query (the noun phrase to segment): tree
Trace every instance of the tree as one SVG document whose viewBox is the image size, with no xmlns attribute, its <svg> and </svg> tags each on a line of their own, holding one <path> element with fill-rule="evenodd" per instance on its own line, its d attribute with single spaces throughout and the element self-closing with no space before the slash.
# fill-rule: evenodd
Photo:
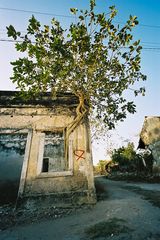
<svg viewBox="0 0 160 240">
<path fill-rule="evenodd" d="M 122 28 L 118 25 L 112 24 L 117 12 L 114 6 L 110 6 L 108 14 L 95 12 L 96 5 L 95 0 L 90 0 L 90 5 L 89 10 L 80 10 L 73 8 L 70 9 L 72 14 L 76 16 L 77 22 L 71 24 L 68 30 L 64 30 L 56 19 L 52 18 L 51 26 L 45 25 L 42 27 L 39 21 L 33 16 L 29 19 L 29 24 L 25 35 L 19 32 L 11 25 L 7 28 L 8 32 L 8 36 L 13 38 L 16 42 L 16 48 L 18 52 L 27 53 L 27 56 L 20 58 L 12 63 L 13 67 L 13 72 L 12 81 L 17 84 L 17 88 L 21 90 L 21 95 L 27 97 L 32 97 L 47 91 L 51 91 L 54 98 L 58 92 L 70 92 L 76 95 L 80 99 L 76 111 L 77 116 L 67 128 L 66 140 L 87 113 L 90 118 L 101 120 L 104 126 L 110 129 L 114 128 L 117 121 L 121 121 L 126 117 L 127 113 L 134 113 L 136 106 L 132 101 L 127 101 L 123 94 L 128 89 L 132 89 L 137 96 L 140 93 L 144 94 L 144 88 L 140 88 L 135 90 L 130 87 L 138 81 L 145 80 L 146 76 L 141 73 L 140 65 L 141 57 L 140 59 L 141 50 L 140 41 L 133 41 L 132 30 L 138 23 L 136 16 L 130 16 L 129 19 Z"/>
<path fill-rule="evenodd" d="M 137 166 L 137 161 L 140 159 L 139 156 L 134 149 L 134 144 L 132 143 L 127 143 L 129 144 L 125 147 L 121 147 L 117 149 L 114 150 L 112 154 L 111 158 L 114 163 L 118 163 L 120 168 L 120 169 L 125 168 L 130 171 L 136 170 Z"/>
<path fill-rule="evenodd" d="M 110 160 L 99 160 L 99 161 L 95 167 L 93 168 L 95 168 L 95 172 L 98 174 L 105 175 L 106 173 L 106 165 L 110 163 Z"/>
<path fill-rule="evenodd" d="M 113 151 L 111 158 L 113 162 L 114 163 L 118 163 L 121 170 L 126 169 L 124 170 L 140 173 L 144 172 L 146 174 L 152 174 L 153 162 L 153 157 L 150 151 L 149 150 L 145 150 L 138 153 L 136 151 L 134 148 L 134 144 L 132 143 L 130 141 L 126 147 L 121 147 Z"/>
</svg>

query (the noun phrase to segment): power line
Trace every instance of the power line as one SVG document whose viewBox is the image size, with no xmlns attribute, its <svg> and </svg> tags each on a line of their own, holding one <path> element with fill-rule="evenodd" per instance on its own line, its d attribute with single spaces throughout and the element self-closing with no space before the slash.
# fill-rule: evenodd
<svg viewBox="0 0 160 240">
<path fill-rule="evenodd" d="M 156 28 L 160 28 L 160 26 L 158 25 L 151 25 L 143 24 L 139 24 L 139 26 L 143 27 Z"/>
<path fill-rule="evenodd" d="M 160 45 L 160 42 L 154 42 L 144 41 L 139 42 L 143 45 L 145 45 L 151 47 L 153 46 L 149 46 L 152 45 L 154 46 L 152 47 L 158 47 L 153 45 L 159 45 Z M 1 35 L 4 34 L 2 35 L 7 35 L 7 30 L 5 29 L 0 29 Z M 21 30 L 19 30 L 19 32 L 27 34 L 27 31 Z"/>
<path fill-rule="evenodd" d="M 154 25 L 142 24 L 138 24 L 138 26 L 142 27 L 155 28 L 160 28 L 160 26 L 158 25 Z M 116 22 L 114 23 L 125 24 L 125 22 L 119 21 L 115 21 Z"/>
<path fill-rule="evenodd" d="M 58 17 L 73 18 L 71 19 L 75 18 L 74 16 L 66 15 L 51 13 L 46 12 L 34 11 L 21 9 L 9 8 L 0 7 L 0 10 L 13 11 L 27 13 L 38 14 L 43 15 L 54 16 Z M 142 27 L 155 28 L 160 28 L 160 26 L 158 25 L 152 25 L 144 24 L 140 24 L 138 25 Z M 124 22 L 115 22 L 117 23 L 124 24 Z"/>
<path fill-rule="evenodd" d="M 0 39 L 0 42 L 7 42 L 18 43 L 22 43 L 24 41 L 16 40 L 4 39 Z"/>
<path fill-rule="evenodd" d="M 74 16 L 66 15 L 57 14 L 53 13 L 42 12 L 36 11 L 26 10 L 20 9 L 10 8 L 6 8 L 0 7 L 0 10 L 14 11 L 19 12 L 30 13 L 34 14 L 33 13 L 42 15 L 46 15 L 59 17 L 72 18 L 76 18 Z"/>
<path fill-rule="evenodd" d="M 142 51 L 143 49 L 148 50 L 160 50 L 160 47 L 142 47 Z"/>
<path fill-rule="evenodd" d="M 144 41 L 139 42 L 143 45 L 147 45 L 145 46 L 149 45 L 160 45 L 160 42 L 154 42 Z M 7 29 L 4 29 L 0 28 L 1 35 L 2 34 L 6 34 L 7 36 Z M 27 34 L 27 31 L 23 30 L 19 30 L 19 32 Z M 150 47 L 152 46 L 148 46 Z M 158 46 L 154 46 L 156 47 Z"/>
<path fill-rule="evenodd" d="M 157 42 L 142 41 L 140 42 L 142 46 L 151 47 L 156 47 L 154 48 L 158 47 L 154 45 L 160 45 L 160 41 L 159 43 Z M 1 35 L 4 34 L 2 35 L 7 35 L 7 30 L 5 29 L 0 29 Z M 27 34 L 27 32 L 23 30 L 19 30 L 19 32 Z M 2 40 L 0 41 L 5 41 L 3 40 Z"/>
<path fill-rule="evenodd" d="M 18 40 L 4 39 L 0 39 L 0 42 L 4 42 L 15 43 L 22 43 L 23 41 L 22 40 Z M 142 50 L 160 50 L 160 47 L 142 47 Z M 121 48 L 125 48 L 125 49 L 129 47 L 123 47 Z M 34 43 L 36 42 L 31 42 Z"/>
<path fill-rule="evenodd" d="M 141 41 L 142 44 L 149 44 L 160 45 L 160 41 L 159 43 L 157 42 L 151 42 L 145 41 Z"/>
</svg>

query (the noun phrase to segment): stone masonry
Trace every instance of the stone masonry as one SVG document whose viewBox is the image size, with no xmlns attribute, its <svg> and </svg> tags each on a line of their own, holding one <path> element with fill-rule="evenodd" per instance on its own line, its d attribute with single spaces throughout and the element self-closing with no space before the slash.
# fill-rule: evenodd
<svg viewBox="0 0 160 240">
<path fill-rule="evenodd" d="M 160 117 L 156 116 L 152 116 L 154 117 L 145 117 L 145 119 L 143 125 L 142 130 L 140 134 L 141 143 L 144 143 L 142 144 L 150 149 L 148 150 L 151 150 L 154 160 L 153 171 L 156 174 L 160 174 Z"/>
</svg>

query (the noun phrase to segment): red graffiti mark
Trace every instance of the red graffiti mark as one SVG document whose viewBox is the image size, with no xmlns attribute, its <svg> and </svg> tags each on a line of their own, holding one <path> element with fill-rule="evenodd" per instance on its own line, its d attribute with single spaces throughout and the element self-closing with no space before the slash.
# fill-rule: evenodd
<svg viewBox="0 0 160 240">
<path fill-rule="evenodd" d="M 75 150 L 74 153 L 74 155 L 78 157 L 76 160 L 83 159 L 85 159 L 85 157 L 83 157 L 83 156 L 85 152 L 84 150 Z"/>
</svg>

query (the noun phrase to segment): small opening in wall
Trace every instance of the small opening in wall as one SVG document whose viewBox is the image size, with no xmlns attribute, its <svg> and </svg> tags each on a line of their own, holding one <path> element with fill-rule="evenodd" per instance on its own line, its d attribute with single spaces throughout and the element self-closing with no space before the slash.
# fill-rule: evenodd
<svg viewBox="0 0 160 240">
<path fill-rule="evenodd" d="M 43 163 L 42 172 L 48 172 L 49 168 L 49 158 L 43 158 Z"/>
<path fill-rule="evenodd" d="M 43 158 L 42 171 L 45 172 L 50 172 L 65 171 L 66 169 L 66 164 L 64 150 L 64 136 L 62 131 L 54 132 L 46 131 L 45 134 L 44 149 Z"/>
</svg>

